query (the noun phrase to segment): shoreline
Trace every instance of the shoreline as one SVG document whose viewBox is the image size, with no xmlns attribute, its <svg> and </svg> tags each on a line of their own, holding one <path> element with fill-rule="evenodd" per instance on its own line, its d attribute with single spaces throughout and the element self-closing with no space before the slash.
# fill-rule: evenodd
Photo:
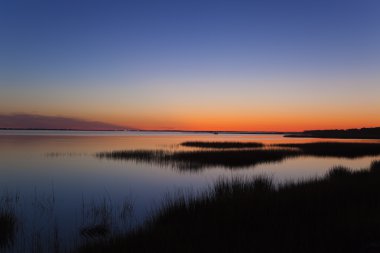
<svg viewBox="0 0 380 253">
<path fill-rule="evenodd" d="M 317 136 L 305 134 L 286 134 L 282 137 L 289 138 L 303 138 L 328 139 L 346 139 L 356 140 L 360 139 L 373 140 L 380 140 L 380 136 Z"/>
</svg>

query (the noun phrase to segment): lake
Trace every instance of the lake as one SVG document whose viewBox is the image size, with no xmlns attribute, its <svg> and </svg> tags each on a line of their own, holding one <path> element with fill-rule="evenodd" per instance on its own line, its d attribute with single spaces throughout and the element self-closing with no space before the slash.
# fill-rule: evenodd
<svg viewBox="0 0 380 253">
<path fill-rule="evenodd" d="M 136 226 L 142 222 L 158 208 L 165 199 L 183 194 L 196 194 L 208 189 L 218 180 L 222 178 L 265 176 L 271 177 L 278 184 L 289 181 L 319 177 L 325 175 L 330 168 L 340 165 L 355 169 L 367 168 L 373 160 L 380 159 L 380 156 L 364 156 L 357 158 L 348 158 L 305 156 L 290 157 L 273 163 L 264 163 L 232 169 L 224 166 L 209 166 L 196 170 L 179 169 L 169 164 L 158 164 L 150 162 L 123 160 L 99 159 L 96 153 L 118 150 L 140 150 L 191 151 L 197 148 L 180 146 L 183 141 L 215 141 L 260 142 L 264 144 L 323 142 L 329 141 L 358 142 L 380 142 L 376 140 L 341 140 L 331 139 L 285 138 L 281 135 L 249 134 L 174 133 L 168 132 L 90 132 L 68 131 L 0 131 L 0 194 L 2 207 L 13 211 L 17 218 L 17 231 L 11 243 L 4 248 L 5 252 L 29 252 L 30 248 L 48 252 L 59 246 L 63 250 L 92 239 L 79 231 L 87 226 L 98 223 L 105 219 L 112 223 L 112 232 L 119 232 Z"/>
</svg>

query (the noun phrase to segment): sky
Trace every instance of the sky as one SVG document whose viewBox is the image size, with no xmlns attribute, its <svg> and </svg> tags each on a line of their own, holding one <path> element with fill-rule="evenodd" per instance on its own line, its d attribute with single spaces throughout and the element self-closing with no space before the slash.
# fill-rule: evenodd
<svg viewBox="0 0 380 253">
<path fill-rule="evenodd" d="M 30 127 L 31 118 L 61 119 L 87 122 L 103 122 L 107 124 L 142 129 L 282 131 L 295 131 L 313 129 L 336 129 L 380 126 L 380 0 L 287 0 L 213 1 L 209 0 L 175 1 L 147 0 L 131 1 L 63 0 L 46 1 L 34 0 L 0 0 L 0 117 L 0 128 L 15 117 L 16 127 Z"/>
</svg>

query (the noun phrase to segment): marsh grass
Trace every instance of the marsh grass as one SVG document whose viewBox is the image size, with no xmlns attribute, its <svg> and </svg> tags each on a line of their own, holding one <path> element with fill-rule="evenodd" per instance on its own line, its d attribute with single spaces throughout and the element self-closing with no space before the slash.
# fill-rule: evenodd
<svg viewBox="0 0 380 253">
<path fill-rule="evenodd" d="M 101 198 L 83 202 L 82 205 L 82 212 L 78 211 L 78 223 L 70 224 L 68 231 L 66 225 L 59 221 L 59 212 L 56 207 L 57 202 L 54 188 L 54 184 L 52 184 L 51 190 L 39 192 L 36 187 L 30 195 L 22 196 L 18 193 L 11 193 L 7 191 L 1 192 L 0 197 L 0 252 L 13 253 L 25 253 L 29 252 L 34 253 L 60 253 L 69 252 L 83 244 L 93 241 L 105 240 L 116 233 L 125 233 L 130 230 L 133 225 L 133 201 L 131 197 L 127 196 L 124 200 L 119 203 L 113 202 L 107 193 Z M 82 213 L 82 222 L 80 222 L 80 213 Z M 73 232 L 68 232 L 72 229 Z"/>
<path fill-rule="evenodd" d="M 373 156 L 380 155 L 380 143 L 354 143 L 332 142 L 296 143 L 275 144 L 252 148 L 247 148 L 245 142 L 186 142 L 193 147 L 201 147 L 204 149 L 188 151 L 149 150 L 126 150 L 96 153 L 96 157 L 101 159 L 124 160 L 149 163 L 164 167 L 167 166 L 183 171 L 195 171 L 210 167 L 222 167 L 230 169 L 245 168 L 265 163 L 281 162 L 286 159 L 303 156 L 326 157 L 351 158 L 358 158 L 366 156 Z M 261 143 L 249 143 L 254 146 Z"/>
<path fill-rule="evenodd" d="M 15 240 L 16 235 L 18 226 L 18 221 L 15 209 L 15 206 L 19 200 L 19 194 L 11 194 L 7 192 L 2 195 L 0 199 L 0 250 L 3 249 L 8 248 L 12 246 Z"/>
<path fill-rule="evenodd" d="M 0 249 L 9 247 L 13 244 L 15 237 L 17 226 L 17 221 L 15 213 L 11 211 L 7 210 L 0 210 Z"/>
<path fill-rule="evenodd" d="M 104 238 L 110 235 L 112 224 L 112 206 L 107 199 L 104 199 L 100 204 L 93 202 L 86 206 L 87 210 L 83 210 L 85 213 L 83 219 L 90 220 L 87 222 L 89 223 L 81 227 L 80 232 L 81 236 L 88 239 L 91 238 Z"/>
<path fill-rule="evenodd" d="M 207 167 L 216 166 L 225 167 L 231 169 L 238 168 L 242 168 L 264 163 L 277 162 L 283 161 L 284 159 L 297 156 L 301 153 L 296 150 L 274 149 L 251 149 L 247 150 L 208 150 L 186 151 L 175 151 L 173 152 L 161 150 L 132 150 L 105 152 L 96 154 L 97 157 L 102 159 L 125 160 L 129 160 L 137 162 L 144 162 L 157 164 L 163 166 L 171 166 L 180 170 L 198 170 Z"/>
<path fill-rule="evenodd" d="M 357 158 L 367 156 L 371 156 L 380 155 L 380 143 L 359 143 L 351 142 L 353 143 L 341 142 L 313 142 L 309 143 L 295 143 L 275 144 L 272 146 L 276 147 L 291 148 L 295 148 L 299 149 L 302 153 L 302 155 L 308 156 L 327 157 L 352 158 Z"/>
<path fill-rule="evenodd" d="M 51 158 L 68 157 L 80 157 L 89 155 L 87 153 L 75 152 L 49 152 L 44 154 L 46 156 L 44 157 Z"/>
<path fill-rule="evenodd" d="M 372 163 L 369 169 L 356 171 L 341 167 L 335 167 L 322 178 L 282 184 L 276 187 L 269 178 L 221 180 L 207 192 L 198 196 L 168 201 L 144 226 L 126 235 L 116 236 L 105 242 L 91 244 L 81 248 L 78 252 L 211 252 L 310 252 L 379 252 L 380 248 L 380 161 Z"/>
<path fill-rule="evenodd" d="M 126 199 L 123 201 L 121 207 L 112 202 L 110 198 L 103 198 L 101 202 L 92 200 L 92 201 L 86 203 L 83 199 L 82 208 L 82 225 L 79 231 L 82 238 L 86 240 L 103 240 L 109 237 L 114 233 L 123 233 L 131 229 L 132 224 L 131 220 L 133 215 L 133 203 L 130 199 Z"/>
<path fill-rule="evenodd" d="M 256 142 L 212 142 L 192 141 L 187 141 L 189 142 L 185 142 L 181 143 L 182 146 L 189 147 L 201 148 L 222 149 L 235 149 L 254 148 L 259 148 L 264 146 L 264 144 Z"/>
</svg>

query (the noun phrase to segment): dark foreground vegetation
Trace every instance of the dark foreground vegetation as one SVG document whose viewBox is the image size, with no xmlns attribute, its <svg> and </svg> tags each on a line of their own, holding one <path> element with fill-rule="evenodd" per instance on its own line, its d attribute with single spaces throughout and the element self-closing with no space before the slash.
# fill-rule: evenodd
<svg viewBox="0 0 380 253">
<path fill-rule="evenodd" d="M 222 149 L 231 149 L 250 148 L 257 148 L 265 146 L 261 143 L 255 142 L 212 142 L 192 141 L 187 141 L 189 142 L 185 142 L 181 143 L 182 146 L 189 147 L 203 148 Z"/>
<path fill-rule="evenodd" d="M 267 163 L 279 162 L 289 158 L 293 158 L 301 156 L 329 157 L 348 158 L 355 158 L 380 155 L 380 143 L 358 143 L 328 142 L 276 144 L 265 146 L 261 144 L 262 148 L 245 148 L 239 149 L 238 146 L 243 147 L 246 143 L 239 143 L 213 142 L 209 143 L 205 142 L 195 142 L 190 145 L 205 146 L 212 146 L 217 148 L 186 151 L 145 150 L 126 150 L 107 152 L 102 152 L 95 155 L 102 159 L 125 160 L 138 162 L 153 163 L 160 166 L 170 166 L 173 168 L 181 170 L 197 170 L 217 166 L 232 169 L 246 168 L 260 164 Z M 235 146 L 231 149 L 226 148 L 220 149 L 224 146 Z"/>
<path fill-rule="evenodd" d="M 79 249 L 79 253 L 115 252 L 277 252 L 301 253 L 326 252 L 380 252 L 380 161 L 373 162 L 369 170 L 353 171 L 338 167 L 330 171 L 324 178 L 303 182 L 288 183 L 276 188 L 269 178 L 257 178 L 253 180 L 244 180 L 220 181 L 209 191 L 198 197 L 184 197 L 168 202 L 144 225 L 131 233 L 112 237 L 110 240 L 86 245 Z"/>
<path fill-rule="evenodd" d="M 315 130 L 305 131 L 301 133 L 297 134 L 293 134 L 285 135 L 287 137 L 303 137 L 324 138 L 333 138 L 354 139 L 380 139 L 380 127 L 375 127 L 377 128 L 364 128 L 358 129 L 336 130 Z"/>
<path fill-rule="evenodd" d="M 7 210 L 2 208 L 4 207 L 0 207 L 0 250 L 6 248 L 11 245 L 14 240 L 16 232 L 16 218 L 14 212 Z"/>
</svg>

